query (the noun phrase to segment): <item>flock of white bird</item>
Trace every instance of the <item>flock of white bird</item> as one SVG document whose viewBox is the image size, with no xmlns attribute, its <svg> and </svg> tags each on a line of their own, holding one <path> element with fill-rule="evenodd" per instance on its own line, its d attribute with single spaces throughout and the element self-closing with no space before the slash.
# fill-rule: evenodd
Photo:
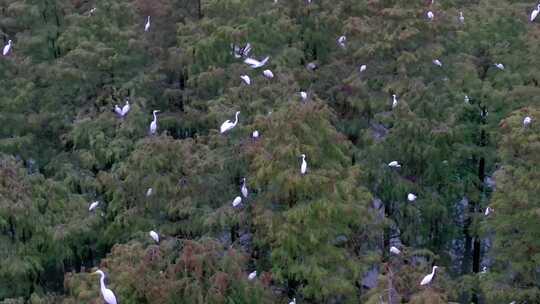
<svg viewBox="0 0 540 304">
<path fill-rule="evenodd" d="M 236 45 L 233 49 L 233 54 L 235 58 L 245 58 L 244 63 L 255 69 L 261 68 L 267 64 L 271 57 L 267 56 L 260 60 L 254 58 L 248 57 L 252 49 L 251 43 L 248 43 L 242 48 Z M 101 275 L 100 279 L 101 293 L 107 304 L 117 304 L 116 298 L 113 292 L 105 287 L 105 276 L 104 272 L 98 269 L 94 274 Z M 240 111 L 236 111 L 234 122 L 230 120 L 223 122 L 220 127 L 220 133 L 224 134 L 232 130 L 238 123 Z M 242 195 L 235 197 L 232 202 L 232 207 L 238 207 L 242 202 L 242 196 L 247 199 L 248 195 L 248 191 L 246 183 L 246 178 L 243 178 L 240 191 Z M 122 118 L 126 116 L 130 110 L 130 106 L 129 99 L 126 99 L 125 104 L 122 108 L 115 104 L 114 110 L 117 115 Z M 153 110 L 153 119 L 150 124 L 149 131 L 150 135 L 155 135 L 158 129 L 157 114 L 160 110 Z M 421 280 L 420 285 L 427 285 L 432 281 L 438 266 L 433 266 L 431 273 L 427 275 Z M 306 175 L 308 168 L 305 154 L 301 154 L 300 175 Z M 5 57 L 12 52 L 13 40 L 8 40 L 7 44 L 3 47 L 2 53 Z M 342 48 L 346 48 L 347 40 L 347 36 L 340 36 L 337 40 L 337 45 Z M 530 16 L 530 21 L 533 22 L 540 12 L 540 3 L 532 12 Z M 151 17 L 147 16 L 144 26 L 144 32 L 149 32 L 151 25 Z M 149 232 L 150 237 L 158 244 L 160 239 L 158 233 L 153 230 Z M 263 76 L 268 79 L 274 79 L 274 74 L 271 70 L 267 69 L 263 71 Z M 241 75 L 240 78 L 247 86 L 251 85 L 251 78 L 247 75 Z M 392 94 L 392 109 L 398 106 L 398 98 L 396 94 Z M 391 246 L 389 251 L 393 254 L 400 256 L 401 252 L 396 246 Z M 93 212 L 99 205 L 99 201 L 95 201 L 90 204 L 88 210 Z M 528 116 L 523 119 L 524 128 L 528 126 L 532 123 L 532 118 Z M 432 21 L 436 18 L 433 11 L 426 12 L 427 20 Z M 413 202 L 417 199 L 417 195 L 409 193 L 407 197 L 408 202 Z M 391 161 L 388 166 L 394 168 L 400 168 L 401 166 L 398 161 Z M 308 100 L 308 93 L 304 91 L 299 92 L 302 101 Z M 257 276 L 256 270 L 247 275 L 249 280 L 254 280 Z M 433 64 L 439 67 L 443 67 L 443 63 L 438 59 L 433 59 Z M 458 20 L 462 23 L 466 22 L 463 13 L 460 10 Z M 494 66 L 501 70 L 506 69 L 502 63 L 495 63 Z M 494 211 L 491 207 L 487 207 L 484 214 L 487 216 Z M 259 133 L 256 129 L 252 134 L 252 138 L 256 139 L 259 138 Z M 318 67 L 313 63 L 307 65 L 308 69 L 314 70 Z M 359 69 L 361 73 L 367 70 L 367 65 L 361 65 Z M 147 198 L 152 194 L 152 188 L 149 188 L 146 193 Z M 90 9 L 89 15 L 93 15 L 97 8 Z M 296 298 L 295 298 L 288 304 L 296 304 Z M 465 96 L 465 102 L 469 103 L 469 96 Z M 308 5 L 312 1 L 308 0 Z M 277 0 L 273 1 L 277 4 Z"/>
</svg>

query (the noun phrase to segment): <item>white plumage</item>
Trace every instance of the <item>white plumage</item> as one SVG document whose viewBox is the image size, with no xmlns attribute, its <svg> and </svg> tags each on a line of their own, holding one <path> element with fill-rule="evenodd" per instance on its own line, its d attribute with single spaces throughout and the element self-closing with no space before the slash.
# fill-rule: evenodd
<svg viewBox="0 0 540 304">
<path fill-rule="evenodd" d="M 254 280 L 257 276 L 257 271 L 255 271 L 251 272 L 248 276 L 248 280 Z"/>
<path fill-rule="evenodd" d="M 3 56 L 9 55 L 7 54 L 10 52 L 12 45 L 12 40 L 8 40 L 8 43 L 4 46 L 3 51 Z"/>
<path fill-rule="evenodd" d="M 159 237 L 158 233 L 153 230 L 149 232 L 149 234 L 153 240 L 157 243 L 159 243 Z"/>
<path fill-rule="evenodd" d="M 501 63 L 497 63 L 493 65 L 496 65 L 494 66 L 501 70 L 504 70 L 505 68 L 503 64 Z"/>
<path fill-rule="evenodd" d="M 241 75 L 240 77 L 244 82 L 246 85 L 250 85 L 251 84 L 251 80 L 249 76 L 247 75 Z"/>
<path fill-rule="evenodd" d="M 346 48 L 346 44 L 347 40 L 346 36 L 340 36 L 337 40 L 338 45 L 342 48 Z"/>
<path fill-rule="evenodd" d="M 390 249 L 390 253 L 397 254 L 395 255 L 400 255 L 401 251 L 396 247 L 395 246 L 391 246 Z"/>
<path fill-rule="evenodd" d="M 268 70 L 264 70 L 263 73 L 264 76 L 269 79 L 272 79 L 274 76 L 273 72 L 271 70 L 267 69 Z"/>
<path fill-rule="evenodd" d="M 536 18 L 538 15 L 540 11 L 540 4 L 538 4 L 536 9 L 534 9 L 531 13 L 530 17 L 530 21 L 533 22 Z"/>
<path fill-rule="evenodd" d="M 442 62 L 438 59 L 434 59 L 433 62 L 433 64 L 438 65 L 436 66 L 442 67 Z"/>
<path fill-rule="evenodd" d="M 117 304 L 117 302 L 116 298 L 114 294 L 111 289 L 106 288 L 104 280 L 105 280 L 105 275 L 102 271 L 98 269 L 94 274 L 98 274 L 102 277 L 100 279 L 101 293 L 103 298 L 107 304 Z"/>
<path fill-rule="evenodd" d="M 524 118 L 523 123 L 524 127 L 526 127 L 530 125 L 532 121 L 532 118 L 528 116 Z"/>
<path fill-rule="evenodd" d="M 242 198 L 240 196 L 236 196 L 232 203 L 233 208 L 234 207 L 236 207 L 240 205 L 242 201 Z"/>
<path fill-rule="evenodd" d="M 308 95 L 307 92 L 303 91 L 302 91 L 298 94 L 300 94 L 301 98 L 303 101 L 307 100 Z"/>
<path fill-rule="evenodd" d="M 486 217 L 487 216 L 491 213 L 494 212 L 494 209 L 488 206 L 485 211 L 484 213 Z"/>
<path fill-rule="evenodd" d="M 157 116 L 156 114 L 160 111 L 158 110 L 154 110 L 153 113 L 153 121 L 151 122 L 149 130 L 150 130 L 150 134 L 156 134 L 157 130 Z"/>
<path fill-rule="evenodd" d="M 388 166 L 391 167 L 395 168 L 399 168 L 402 166 L 397 162 L 399 161 L 390 161 L 392 162 L 388 163 Z"/>
<path fill-rule="evenodd" d="M 439 267 L 437 266 L 433 266 L 432 272 L 424 277 L 421 282 L 420 285 L 425 285 L 429 284 L 432 280 L 435 274 L 435 270 Z"/>
<path fill-rule="evenodd" d="M 398 100 L 396 94 L 393 94 L 392 97 L 393 97 L 392 108 L 393 108 L 397 107 L 398 103 Z"/>
<path fill-rule="evenodd" d="M 252 138 L 256 139 L 259 138 L 260 135 L 258 130 L 256 130 L 252 132 Z"/>
<path fill-rule="evenodd" d="M 412 202 L 416 200 L 417 198 L 417 196 L 415 194 L 411 193 L 410 192 L 407 196 L 408 201 Z"/>
<path fill-rule="evenodd" d="M 88 210 L 91 211 L 98 207 L 99 203 L 99 201 L 95 201 L 91 203 Z"/>
<path fill-rule="evenodd" d="M 289 304 L 296 304 L 296 298 L 293 298 L 293 301 L 289 302 Z"/>
<path fill-rule="evenodd" d="M 465 19 L 462 11 L 460 11 L 459 14 L 459 21 L 462 23 L 464 23 Z"/>
<path fill-rule="evenodd" d="M 148 188 L 146 192 L 146 197 L 148 197 L 152 195 L 153 193 L 153 188 Z"/>
<path fill-rule="evenodd" d="M 464 99 L 465 103 L 468 103 L 466 104 L 470 103 L 470 99 L 468 95 L 465 95 Z"/>
<path fill-rule="evenodd" d="M 147 16 L 147 20 L 145 24 L 144 31 L 147 32 L 149 30 L 150 26 L 150 16 Z"/>
<path fill-rule="evenodd" d="M 230 130 L 235 127 L 238 122 L 238 117 L 240 113 L 240 111 L 237 111 L 235 115 L 235 121 L 233 122 L 229 121 L 231 120 L 227 120 L 221 125 L 220 129 L 220 133 L 222 133 L 222 134 Z"/>
<path fill-rule="evenodd" d="M 248 197 L 248 190 L 246 184 L 246 178 L 243 178 L 243 182 L 241 188 L 241 192 L 245 199 L 246 198 Z"/>
<path fill-rule="evenodd" d="M 301 154 L 302 161 L 300 169 L 300 172 L 303 176 L 305 173 L 306 175 L 307 169 L 306 155 L 305 154 Z"/>
<path fill-rule="evenodd" d="M 120 108 L 116 103 L 114 110 L 115 112 L 118 116 L 122 116 L 122 108 Z"/>
<path fill-rule="evenodd" d="M 366 72 L 367 66 L 365 65 L 366 64 L 360 66 L 360 73 L 364 72 L 365 70 Z"/>
<path fill-rule="evenodd" d="M 121 115 L 123 116 L 127 115 L 130 110 L 130 107 L 129 100 L 126 100 L 124 107 L 122 109 Z"/>
<path fill-rule="evenodd" d="M 427 13 L 427 17 L 430 21 L 434 19 L 434 13 L 432 11 L 428 11 Z"/>
<path fill-rule="evenodd" d="M 251 58 L 246 58 L 244 61 L 244 63 L 248 64 L 250 67 L 255 69 L 264 66 L 268 61 L 270 57 L 268 56 L 266 57 L 261 61 Z"/>
</svg>

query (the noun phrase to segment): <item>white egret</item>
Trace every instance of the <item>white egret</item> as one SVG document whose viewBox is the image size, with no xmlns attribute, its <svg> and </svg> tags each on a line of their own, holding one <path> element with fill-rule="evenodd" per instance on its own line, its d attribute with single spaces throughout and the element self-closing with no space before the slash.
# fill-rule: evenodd
<svg viewBox="0 0 540 304">
<path fill-rule="evenodd" d="M 395 168 L 399 168 L 402 166 L 397 162 L 399 161 L 390 161 L 392 162 L 388 163 L 388 166 L 391 167 Z"/>
<path fill-rule="evenodd" d="M 494 66 L 501 70 L 504 70 L 505 68 L 503 64 L 501 63 L 498 63 L 494 64 Z"/>
<path fill-rule="evenodd" d="M 243 182 L 241 188 L 241 192 L 245 199 L 246 198 L 248 197 L 248 190 L 246 184 L 246 178 L 243 178 Z"/>
<path fill-rule="evenodd" d="M 150 134 L 155 134 L 157 130 L 157 118 L 156 114 L 160 112 L 159 110 L 154 110 L 153 113 L 153 120 L 150 125 Z"/>
<path fill-rule="evenodd" d="M 465 103 L 469 104 L 470 103 L 470 99 L 468 95 L 465 95 L 464 99 Z"/>
<path fill-rule="evenodd" d="M 236 196 L 238 197 L 235 197 L 232 203 L 232 206 L 235 207 L 236 207 L 240 205 L 242 201 L 242 198 L 240 196 Z"/>
<path fill-rule="evenodd" d="M 150 237 L 157 243 L 159 243 L 159 237 L 158 233 L 153 230 L 149 232 Z"/>
<path fill-rule="evenodd" d="M 255 271 L 251 272 L 248 276 L 248 280 L 253 280 L 255 279 L 257 275 L 257 271 Z"/>
<path fill-rule="evenodd" d="M 99 203 L 99 201 L 95 201 L 91 203 L 88 210 L 91 211 L 92 211 L 96 208 L 98 207 Z"/>
<path fill-rule="evenodd" d="M 494 212 L 494 209 L 488 206 L 485 211 L 484 214 L 486 216 L 487 216 L 493 212 Z"/>
<path fill-rule="evenodd" d="M 432 272 L 424 277 L 421 282 L 420 285 L 425 285 L 429 284 L 432 280 L 435 274 L 435 272 L 438 267 L 439 266 L 434 266 L 433 265 Z"/>
<path fill-rule="evenodd" d="M 432 11 L 428 11 L 427 13 L 427 17 L 431 22 L 434 18 L 434 13 Z"/>
<path fill-rule="evenodd" d="M 250 67 L 255 69 L 264 66 L 268 61 L 270 57 L 268 56 L 266 57 L 261 61 L 251 58 L 246 58 L 244 61 L 244 63 L 248 64 Z"/>
<path fill-rule="evenodd" d="M 460 11 L 459 14 L 459 21 L 462 23 L 464 23 L 465 19 L 462 11 Z"/>
<path fill-rule="evenodd" d="M 392 108 L 393 108 L 397 107 L 398 103 L 398 100 L 396 94 L 394 94 L 392 95 L 393 99 Z"/>
<path fill-rule="evenodd" d="M 252 132 L 252 138 L 256 139 L 259 138 L 260 135 L 258 130 L 256 130 Z"/>
<path fill-rule="evenodd" d="M 524 118 L 523 122 L 523 126 L 526 127 L 530 125 L 532 121 L 532 118 L 528 116 Z"/>
<path fill-rule="evenodd" d="M 153 193 L 153 188 L 148 188 L 146 192 L 146 197 L 148 197 L 152 195 Z"/>
<path fill-rule="evenodd" d="M 306 101 L 308 97 L 308 96 L 307 92 L 303 91 L 302 91 L 298 94 L 300 94 L 302 101 Z"/>
<path fill-rule="evenodd" d="M 431 62 L 433 62 L 433 64 L 438 65 L 436 66 L 442 67 L 442 63 L 439 59 L 435 59 Z"/>
<path fill-rule="evenodd" d="M 337 40 L 338 45 L 342 48 L 346 48 L 346 44 L 347 40 L 346 36 L 340 36 Z"/>
<path fill-rule="evenodd" d="M 296 304 L 296 298 L 293 298 L 293 301 L 289 302 L 289 304 Z"/>
<path fill-rule="evenodd" d="M 488 269 L 487 270 L 487 266 L 483 266 L 481 273 L 487 273 Z"/>
<path fill-rule="evenodd" d="M 235 121 L 233 122 L 229 121 L 231 120 L 227 120 L 221 125 L 220 129 L 220 133 L 222 133 L 222 134 L 234 128 L 238 122 L 238 117 L 240 113 L 240 111 L 237 111 L 235 115 Z"/>
<path fill-rule="evenodd" d="M 245 83 L 247 84 L 245 85 L 249 85 L 251 84 L 251 80 L 249 76 L 247 75 L 241 75 L 240 77 L 244 82 Z"/>
<path fill-rule="evenodd" d="M 300 172 L 303 176 L 305 173 L 306 175 L 307 169 L 306 155 L 305 154 L 301 154 L 302 161 L 300 169 Z"/>
<path fill-rule="evenodd" d="M 102 277 L 100 279 L 101 293 L 103 298 L 107 304 L 117 304 L 117 301 L 115 296 L 112 290 L 106 288 L 105 283 L 105 275 L 102 271 L 98 269 L 97 271 L 92 274 L 98 274 Z"/>
<path fill-rule="evenodd" d="M 150 25 L 150 16 L 147 16 L 147 20 L 145 24 L 144 31 L 147 32 L 149 31 Z"/>
<path fill-rule="evenodd" d="M 8 40 L 8 43 L 4 46 L 3 51 L 3 56 L 9 55 L 7 54 L 10 52 L 12 45 L 12 40 Z"/>
<path fill-rule="evenodd" d="M 396 247 L 395 246 L 391 246 L 390 249 L 390 253 L 397 254 L 395 255 L 400 255 L 401 251 Z"/>
<path fill-rule="evenodd" d="M 122 116 L 122 108 L 120 108 L 116 103 L 114 110 L 115 112 L 118 116 Z"/>
<path fill-rule="evenodd" d="M 536 9 L 533 10 L 530 16 L 530 21 L 533 22 L 536 18 L 540 12 L 540 4 L 538 4 L 536 8 Z"/>
<path fill-rule="evenodd" d="M 93 8 L 89 11 L 90 16 L 91 15 L 94 14 L 96 10 L 96 7 L 95 7 Z"/>
<path fill-rule="evenodd" d="M 233 54 L 236 58 L 240 58 L 248 56 L 251 51 L 252 48 L 250 43 L 249 42 L 242 48 L 238 47 L 240 46 L 234 46 L 234 48 L 232 43 L 231 45 L 233 48 Z"/>
<path fill-rule="evenodd" d="M 415 194 L 411 193 L 410 192 L 407 196 L 408 201 L 412 202 L 416 200 L 417 198 L 417 196 Z"/>
<path fill-rule="evenodd" d="M 124 106 L 122 109 L 122 115 L 120 116 L 124 116 L 127 115 L 127 114 L 130 110 L 130 106 L 129 101 L 127 98 Z"/>
<path fill-rule="evenodd" d="M 274 78 L 274 75 L 272 71 L 267 69 L 268 70 L 264 70 L 263 73 L 263 74 L 267 79 L 271 79 Z"/>
<path fill-rule="evenodd" d="M 360 66 L 360 73 L 364 72 L 365 70 L 366 72 L 367 66 L 365 65 L 366 64 Z"/>
<path fill-rule="evenodd" d="M 312 62 L 311 62 L 307 64 L 306 67 L 308 69 L 312 71 L 316 70 L 317 68 L 318 70 L 318 65 L 316 63 Z"/>
</svg>

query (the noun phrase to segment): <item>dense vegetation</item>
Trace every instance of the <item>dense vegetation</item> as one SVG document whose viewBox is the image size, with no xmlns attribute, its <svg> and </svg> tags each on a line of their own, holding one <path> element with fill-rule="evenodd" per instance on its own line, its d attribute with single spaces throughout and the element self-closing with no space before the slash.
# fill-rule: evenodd
<svg viewBox="0 0 540 304">
<path fill-rule="evenodd" d="M 540 70 L 535 63 L 540 56 L 540 24 L 528 20 L 535 3 L 523 0 L 442 0 L 428 1 L 378 0 L 163 0 L 0 0 L 0 30 L 4 44 L 13 40 L 11 51 L 0 61 L 0 303 L 103 303 L 96 268 L 107 272 L 107 283 L 121 303 L 288 303 L 294 298 L 299 303 L 540 303 L 540 124 Z M 233 50 L 252 44 L 252 58 L 271 57 L 264 68 L 252 69 Z M 223 135 L 218 131 L 222 122 L 233 117 L 240 110 L 238 126 Z M 245 179 L 249 194 L 238 207 L 231 206 Z M 116 104 L 123 106 L 127 97 L 132 110 L 122 119 L 113 110 Z M 419 282 L 435 265 L 440 266 L 431 284 L 422 287 Z M 157 135 L 148 134 L 153 110 L 159 110 Z M 306 154 L 307 174 L 300 174 L 301 154 Z M 162 238 L 158 244 L 147 234 L 153 229 Z M 274 79 L 263 77 L 263 69 L 273 70 Z M 251 76 L 251 86 L 239 79 L 244 74 Z M 258 278 L 249 281 L 248 274 L 256 269 Z M 151 27 L 144 31 L 147 16 L 151 16 Z M 399 255 L 390 253 L 391 245 L 401 250 Z M 522 124 L 526 116 L 533 118 L 529 126 Z M 397 160 L 401 168 L 387 166 Z M 344 46 L 336 42 L 344 34 Z M 409 192 L 418 198 L 408 202 Z M 95 200 L 99 207 L 88 211 Z M 308 92 L 305 101 L 298 92 Z M 399 101 L 393 108 L 393 93 Z"/>
</svg>

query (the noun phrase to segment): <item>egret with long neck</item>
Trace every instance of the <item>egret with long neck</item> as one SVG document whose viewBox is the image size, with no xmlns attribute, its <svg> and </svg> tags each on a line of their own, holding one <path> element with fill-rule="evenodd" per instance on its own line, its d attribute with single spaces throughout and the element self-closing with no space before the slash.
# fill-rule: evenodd
<svg viewBox="0 0 540 304">
<path fill-rule="evenodd" d="M 160 111 L 158 110 L 154 110 L 153 113 L 153 120 L 150 125 L 150 132 L 152 135 L 156 133 L 157 129 L 157 116 L 156 114 Z"/>
<path fill-rule="evenodd" d="M 94 274 L 98 274 L 102 277 L 100 279 L 101 293 L 104 299 L 107 304 L 117 304 L 117 302 L 116 298 L 114 294 L 111 289 L 106 288 L 105 281 L 105 276 L 104 272 L 98 269 Z"/>
</svg>

